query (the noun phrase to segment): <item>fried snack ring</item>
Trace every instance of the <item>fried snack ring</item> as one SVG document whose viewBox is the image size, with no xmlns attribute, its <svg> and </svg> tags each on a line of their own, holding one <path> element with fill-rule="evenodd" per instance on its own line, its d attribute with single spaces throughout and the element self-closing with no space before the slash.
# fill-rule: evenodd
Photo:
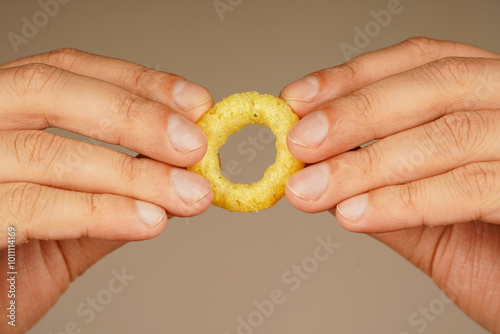
<svg viewBox="0 0 500 334">
<path fill-rule="evenodd" d="M 271 95 L 263 95 L 256 92 L 249 92 L 232 95 L 221 101 L 200 118 L 197 124 L 205 133 L 208 139 L 208 146 L 207 153 L 201 161 L 187 169 L 203 176 L 211 182 L 214 194 L 213 204 L 234 212 L 249 212 L 262 210 L 271 207 L 284 196 L 286 182 L 291 175 L 304 167 L 303 163 L 293 157 L 288 150 L 286 143 L 287 134 L 292 125 L 299 120 L 288 105 L 280 99 Z M 225 143 L 231 134 L 239 131 L 249 124 L 257 124 L 269 127 L 276 138 L 276 161 L 266 169 L 262 179 L 249 185 L 232 183 L 222 175 L 219 163 L 218 151 Z"/>
</svg>

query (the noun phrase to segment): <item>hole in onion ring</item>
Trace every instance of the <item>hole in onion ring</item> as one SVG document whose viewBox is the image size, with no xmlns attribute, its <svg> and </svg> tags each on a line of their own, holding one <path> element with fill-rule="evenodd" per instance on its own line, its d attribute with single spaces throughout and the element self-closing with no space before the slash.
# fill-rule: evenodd
<svg viewBox="0 0 500 334">
<path fill-rule="evenodd" d="M 267 127 L 254 124 L 250 124 L 238 132 L 231 134 L 228 140 L 219 150 L 219 155 L 221 162 L 221 167 L 222 173 L 230 182 L 249 184 L 259 181 L 263 176 L 266 169 L 276 161 L 276 145 L 275 138 L 271 130 Z"/>
</svg>

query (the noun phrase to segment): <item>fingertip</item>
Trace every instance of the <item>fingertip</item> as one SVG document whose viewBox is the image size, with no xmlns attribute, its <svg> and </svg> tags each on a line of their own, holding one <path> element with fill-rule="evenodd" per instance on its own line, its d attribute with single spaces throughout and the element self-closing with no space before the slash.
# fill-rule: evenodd
<svg viewBox="0 0 500 334">
<path fill-rule="evenodd" d="M 297 159 L 303 162 L 308 163 L 314 163 L 320 161 L 315 159 L 315 155 L 313 150 L 309 149 L 297 144 L 297 143 L 288 136 L 287 137 L 286 142 L 289 152 Z"/>
<path fill-rule="evenodd" d="M 213 199 L 213 190 L 210 186 L 210 190 L 202 200 L 203 201 L 198 201 L 200 202 L 198 208 L 197 206 L 198 212 L 194 215 L 200 214 L 204 212 L 211 206 Z"/>
<path fill-rule="evenodd" d="M 137 211 L 137 215 L 140 221 L 146 226 L 151 229 L 154 229 L 155 227 L 168 219 L 166 216 L 166 211 L 161 207 L 151 203 L 138 200 L 135 200 L 136 209 Z"/>
<path fill-rule="evenodd" d="M 333 215 L 341 227 L 342 227 L 348 231 L 356 233 L 366 232 L 362 229 L 362 224 L 356 224 L 345 218 L 338 210 L 338 206 L 336 206 L 331 209 L 327 210 L 331 215 Z"/>
<path fill-rule="evenodd" d="M 205 154 L 208 146 L 208 140 L 205 133 L 196 125 L 182 115 L 172 112 L 169 117 L 167 127 L 170 144 L 177 154 L 178 159 L 173 160 L 174 156 L 171 155 L 172 163 L 178 166 L 183 167 L 191 166 L 201 160 Z"/>
<path fill-rule="evenodd" d="M 323 160 L 328 153 L 324 148 L 329 143 L 326 143 L 331 135 L 329 120 L 323 111 L 316 111 L 309 114 L 292 126 L 287 135 L 287 145 L 290 152 L 298 159 L 307 163 L 317 162 Z"/>
<path fill-rule="evenodd" d="M 353 222 L 353 223 L 357 222 L 361 220 L 365 214 L 368 204 L 369 197 L 368 193 L 355 196 L 343 201 L 337 205 L 337 209 L 336 213 Z"/>
<path fill-rule="evenodd" d="M 290 189 L 290 188 L 287 182 L 285 189 L 285 195 L 288 201 L 292 206 L 301 211 L 308 213 L 314 213 L 310 209 L 306 202 L 303 201 L 294 191 Z"/>
<path fill-rule="evenodd" d="M 299 117 L 303 116 L 312 110 L 312 106 L 311 104 L 316 98 L 319 93 L 320 89 L 320 83 L 318 78 L 314 75 L 308 75 L 284 87 L 279 96 L 286 102 Z"/>
<path fill-rule="evenodd" d="M 336 218 L 336 219 L 340 226 L 344 228 L 346 230 L 350 232 L 361 233 L 367 233 L 369 232 L 366 227 L 362 222 L 353 221 L 345 217 L 339 210 L 338 206 L 328 211 Z"/>
<path fill-rule="evenodd" d="M 172 162 L 171 164 L 180 167 L 184 168 L 195 165 L 197 163 L 203 158 L 206 153 L 208 145 L 206 142 L 205 144 L 198 148 L 182 156 L 178 159 Z"/>
<path fill-rule="evenodd" d="M 213 199 L 213 191 L 211 187 L 210 189 L 202 198 L 191 204 L 187 210 L 181 209 L 178 210 L 175 215 L 169 215 L 168 218 L 180 217 L 184 218 L 185 217 L 193 217 L 199 215 L 203 213 L 211 206 Z"/>
<path fill-rule="evenodd" d="M 185 116 L 187 118 L 194 122 L 195 122 L 206 112 L 213 106 L 213 98 L 208 89 L 183 78 L 178 78 L 174 84 L 172 90 L 172 96 L 176 104 L 178 110 L 182 112 Z"/>
<path fill-rule="evenodd" d="M 316 213 L 325 210 L 322 206 L 326 205 L 323 198 L 328 186 L 328 176 L 329 172 L 326 163 L 321 163 L 316 165 L 310 166 L 294 174 L 288 180 L 285 189 L 285 193 L 290 203 L 296 208 L 304 212 L 311 213 Z"/>
<path fill-rule="evenodd" d="M 88 230 L 89 237 L 129 242 L 132 241 L 140 241 L 152 239 L 160 235 L 165 228 L 169 219 L 165 209 L 158 205 L 148 202 L 131 198 L 127 198 L 114 195 L 103 195 L 103 200 L 108 202 L 109 208 Z"/>
<path fill-rule="evenodd" d="M 379 200 L 374 192 L 360 194 L 347 199 L 337 204 L 336 208 L 331 210 L 340 225 L 345 229 L 351 232 L 360 233 L 380 233 L 393 231 L 398 229 L 393 226 L 389 217 L 385 217 L 376 209 L 380 207 Z"/>
<path fill-rule="evenodd" d="M 169 217 L 166 211 L 163 207 L 152 203 L 139 200 L 134 200 L 135 212 L 135 228 L 128 231 L 129 235 L 128 239 L 136 241 L 146 240 L 154 238 L 161 234 L 161 233 L 165 228 L 169 219 Z"/>
<path fill-rule="evenodd" d="M 210 95 L 208 99 L 203 103 L 197 106 L 196 106 L 189 110 L 184 112 L 186 118 L 190 120 L 195 123 L 207 112 L 214 106 L 214 101 L 212 96 L 209 92 Z"/>
<path fill-rule="evenodd" d="M 207 193 L 200 199 L 191 205 L 192 209 L 190 213 L 184 216 L 185 217 L 190 217 L 198 215 L 204 212 L 211 206 L 213 199 L 213 190 L 210 184 L 210 187 Z"/>
<path fill-rule="evenodd" d="M 180 204 L 172 207 L 172 214 L 183 217 L 193 216 L 204 212 L 209 207 L 212 202 L 213 196 L 213 192 L 211 183 L 200 175 L 184 169 L 177 168 L 173 168 L 170 173 L 172 188 L 176 195 L 179 203 Z"/>
<path fill-rule="evenodd" d="M 363 194 L 357 195 L 347 199 L 337 204 L 334 214 L 341 226 L 347 230 L 353 232 L 363 232 L 361 233 L 376 232 L 377 227 L 372 224 L 369 224 L 369 213 L 372 211 L 370 205 L 370 196 L 368 192 Z"/>
</svg>

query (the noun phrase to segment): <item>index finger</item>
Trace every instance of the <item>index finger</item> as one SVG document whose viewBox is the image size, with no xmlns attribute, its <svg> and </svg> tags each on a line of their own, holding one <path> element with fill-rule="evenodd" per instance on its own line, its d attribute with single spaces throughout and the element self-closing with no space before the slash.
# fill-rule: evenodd
<svg viewBox="0 0 500 334">
<path fill-rule="evenodd" d="M 383 78 L 410 70 L 445 57 L 472 57 L 500 59 L 500 55 L 471 45 L 448 41 L 442 41 L 421 37 L 413 37 L 393 46 L 361 55 L 341 65 L 311 73 L 305 77 L 286 86 L 279 96 L 288 103 L 299 117 L 303 117 L 331 100 L 345 96 Z"/>
<path fill-rule="evenodd" d="M 213 106 L 213 98 L 207 89 L 177 75 L 156 70 L 124 60 L 101 56 L 74 49 L 65 48 L 51 51 L 43 54 L 31 56 L 16 60 L 0 66 L 0 68 L 16 67 L 36 63 L 45 64 L 78 74 L 102 80 L 111 83 L 148 99 L 159 102 L 179 112 L 184 116 L 194 122 L 198 120 L 205 112 Z"/>
</svg>

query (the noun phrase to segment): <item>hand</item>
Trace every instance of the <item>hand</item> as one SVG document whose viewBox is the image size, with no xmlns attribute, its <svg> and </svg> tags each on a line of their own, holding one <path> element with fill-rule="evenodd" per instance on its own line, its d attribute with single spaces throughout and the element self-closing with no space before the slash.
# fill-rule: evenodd
<svg viewBox="0 0 500 334">
<path fill-rule="evenodd" d="M 180 168 L 197 163 L 205 154 L 207 143 L 204 133 L 193 123 L 213 105 L 213 99 L 207 90 L 178 76 L 153 70 L 121 60 L 102 57 L 75 50 L 64 49 L 15 61 L 0 67 L 0 218 L 3 226 L 0 233 L 0 266 L 4 270 L 1 276 L 5 283 L 7 263 L 7 226 L 13 226 L 16 231 L 16 299 L 17 311 L 16 327 L 8 326 L 5 317 L 0 324 L 0 332 L 23 333 L 41 318 L 73 280 L 99 259 L 127 241 L 150 239 L 161 233 L 170 215 L 189 216 L 199 214 L 210 205 L 212 198 L 211 186 L 204 178 Z M 152 158 L 138 159 L 95 144 L 57 136 L 41 130 L 48 127 L 57 127 L 112 144 L 117 144 Z M 5 311 L 9 302 L 6 292 L 0 295 L 0 307 Z"/>
<path fill-rule="evenodd" d="M 288 146 L 294 157 L 313 165 L 290 177 L 286 190 L 287 199 L 297 208 L 307 212 L 331 211 L 342 226 L 351 231 L 369 233 L 396 250 L 432 277 L 457 305 L 488 330 L 500 333 L 500 55 L 468 45 L 420 38 L 412 38 L 400 44 L 360 56 L 342 65 L 316 72 L 284 88 L 281 96 L 302 119 L 289 131 Z M 350 150 L 376 139 L 375 143 L 355 151 Z"/>
</svg>

